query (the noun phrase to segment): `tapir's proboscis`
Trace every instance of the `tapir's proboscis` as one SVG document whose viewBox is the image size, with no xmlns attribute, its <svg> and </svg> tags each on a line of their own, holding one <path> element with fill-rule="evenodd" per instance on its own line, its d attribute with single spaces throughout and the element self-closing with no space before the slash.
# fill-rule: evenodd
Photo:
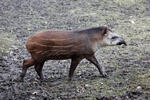
<svg viewBox="0 0 150 100">
<path fill-rule="evenodd" d="M 80 62 L 82 60 L 85 58 L 86 59 L 95 65 L 100 73 L 103 77 L 106 77 L 107 75 L 103 66 L 101 66 L 94 55 L 96 51 L 100 48 L 105 46 L 122 45 L 122 44 L 126 45 L 126 43 L 123 38 L 119 35 L 113 32 L 105 26 L 100 26 L 102 27 L 96 27 L 83 30 L 69 31 L 51 30 L 47 30 L 36 33 L 29 37 L 26 43 L 26 47 L 28 52 L 31 54 L 31 58 L 27 59 L 23 61 L 22 72 L 20 76 L 21 80 L 23 80 L 27 71 L 27 70 L 29 67 L 34 65 L 35 69 L 41 80 L 44 78 L 42 73 L 42 69 L 45 61 L 50 60 L 58 60 L 71 59 L 71 63 L 69 73 L 69 80 L 71 80 L 73 76 L 73 74 L 77 66 Z"/>
</svg>

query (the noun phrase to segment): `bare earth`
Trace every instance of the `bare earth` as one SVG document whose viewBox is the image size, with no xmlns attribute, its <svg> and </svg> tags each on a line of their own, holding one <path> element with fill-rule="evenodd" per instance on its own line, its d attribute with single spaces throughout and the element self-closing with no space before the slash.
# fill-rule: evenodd
<svg viewBox="0 0 150 100">
<path fill-rule="evenodd" d="M 0 100 L 9 100 L 7 99 L 16 100 L 48 100 L 46 99 L 53 100 L 125 100 L 123 99 L 132 100 L 146 100 L 150 99 L 150 0 L 0 0 Z M 129 46 L 125 47 L 121 46 L 114 47 L 110 47 L 102 48 L 95 54 L 100 63 L 105 67 L 108 74 L 108 78 L 102 78 L 98 71 L 94 65 L 85 60 L 82 61 L 76 70 L 74 76 L 74 80 L 70 82 L 67 81 L 68 77 L 67 78 L 70 62 L 70 60 L 56 61 L 49 61 L 45 63 L 43 71 L 46 81 L 41 82 L 36 78 L 38 77 L 33 67 L 29 68 L 25 78 L 25 82 L 16 82 L 16 79 L 20 74 L 22 67 L 22 61 L 30 56 L 27 52 L 25 48 L 25 42 L 28 37 L 38 31 L 46 29 L 59 29 L 64 30 L 83 29 L 103 25 L 107 25 L 115 32 L 122 35 L 126 40 Z"/>
</svg>

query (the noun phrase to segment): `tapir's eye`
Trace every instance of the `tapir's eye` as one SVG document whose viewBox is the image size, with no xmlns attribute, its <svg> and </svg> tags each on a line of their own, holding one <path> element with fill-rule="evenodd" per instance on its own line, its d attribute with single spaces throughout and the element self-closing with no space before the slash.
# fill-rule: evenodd
<svg viewBox="0 0 150 100">
<path fill-rule="evenodd" d="M 113 40 L 119 37 L 115 36 L 110 39 L 114 39 Z"/>
</svg>

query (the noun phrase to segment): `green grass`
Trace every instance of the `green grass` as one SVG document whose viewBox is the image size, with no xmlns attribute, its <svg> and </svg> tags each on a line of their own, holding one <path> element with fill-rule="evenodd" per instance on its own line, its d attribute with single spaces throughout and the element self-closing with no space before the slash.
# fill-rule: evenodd
<svg viewBox="0 0 150 100">
<path fill-rule="evenodd" d="M 0 49 L 1 53 L 0 51 L 1 55 L 3 54 L 7 54 L 9 51 L 9 49 L 14 43 L 15 42 L 14 37 L 12 34 L 0 34 Z"/>
</svg>

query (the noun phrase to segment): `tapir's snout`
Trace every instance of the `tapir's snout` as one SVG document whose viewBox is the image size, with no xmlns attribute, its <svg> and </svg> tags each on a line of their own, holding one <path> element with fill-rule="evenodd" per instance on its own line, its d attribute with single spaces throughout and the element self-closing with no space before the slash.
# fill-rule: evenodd
<svg viewBox="0 0 150 100">
<path fill-rule="evenodd" d="M 127 43 L 123 40 L 119 42 L 118 41 L 117 45 L 122 45 L 122 44 L 126 46 L 127 46 Z"/>
</svg>

